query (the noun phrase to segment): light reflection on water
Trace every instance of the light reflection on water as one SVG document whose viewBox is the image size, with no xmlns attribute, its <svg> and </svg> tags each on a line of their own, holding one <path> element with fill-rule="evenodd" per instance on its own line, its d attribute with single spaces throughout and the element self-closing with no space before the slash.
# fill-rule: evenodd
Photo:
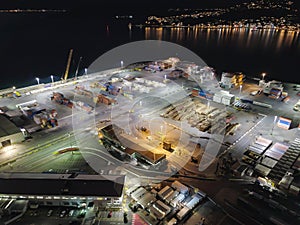
<svg viewBox="0 0 300 225">
<path fill-rule="evenodd" d="M 200 28 L 151 28 L 147 27 L 145 30 L 145 39 L 169 40 L 175 42 L 180 42 L 187 39 L 195 44 L 199 43 L 203 43 L 214 42 L 217 46 L 225 44 L 231 46 L 247 48 L 275 48 L 277 51 L 283 48 L 289 48 L 293 46 L 298 46 L 300 49 L 299 40 L 299 32 L 295 31 L 290 31 L 270 29 L 258 30 L 252 30 L 248 28 L 239 29 L 239 28 L 202 29 Z"/>
<path fill-rule="evenodd" d="M 230 28 L 210 29 L 195 27 L 186 28 L 166 27 L 158 29 L 150 27 L 146 28 L 140 28 L 134 35 L 142 34 L 145 40 L 161 40 L 173 42 L 186 47 L 190 49 L 205 60 L 207 64 L 215 68 L 219 74 L 223 71 L 242 71 L 248 76 L 259 77 L 262 72 L 268 73 L 268 79 L 283 80 L 290 82 L 294 82 L 298 83 L 299 79 L 294 75 L 299 73 L 298 67 L 298 63 L 300 56 L 300 31 L 289 31 L 274 29 L 261 29 L 253 30 L 250 28 Z"/>
</svg>

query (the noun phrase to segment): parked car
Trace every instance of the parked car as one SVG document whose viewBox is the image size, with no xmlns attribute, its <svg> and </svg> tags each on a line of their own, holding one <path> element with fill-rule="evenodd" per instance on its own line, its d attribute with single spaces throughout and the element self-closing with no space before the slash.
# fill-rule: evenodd
<svg viewBox="0 0 300 225">
<path fill-rule="evenodd" d="M 107 216 L 107 218 L 111 218 L 112 216 L 112 211 L 110 211 Z"/>
<path fill-rule="evenodd" d="M 260 92 L 257 90 L 253 91 L 249 94 L 253 96 L 254 96 L 258 94 Z"/>
<path fill-rule="evenodd" d="M 65 216 L 66 212 L 66 210 L 65 210 L 61 211 L 59 218 L 60 216 L 61 218 Z"/>
<path fill-rule="evenodd" d="M 68 213 L 69 217 L 73 216 L 75 211 L 74 210 L 70 210 L 69 215 Z"/>
<path fill-rule="evenodd" d="M 52 215 L 53 211 L 54 210 L 50 209 L 47 214 L 48 218 L 49 217 Z"/>
<path fill-rule="evenodd" d="M 282 101 L 286 103 L 287 102 L 290 100 L 290 96 L 288 96 L 282 99 Z"/>
</svg>

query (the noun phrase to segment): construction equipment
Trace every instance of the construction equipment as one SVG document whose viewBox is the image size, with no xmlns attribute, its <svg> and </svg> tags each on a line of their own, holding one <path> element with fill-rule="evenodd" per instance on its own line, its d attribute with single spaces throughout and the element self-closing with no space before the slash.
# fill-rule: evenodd
<svg viewBox="0 0 300 225">
<path fill-rule="evenodd" d="M 68 60 L 66 70 L 64 76 L 64 80 L 66 81 L 68 77 L 69 70 L 72 56 L 73 52 L 73 49 L 70 49 L 69 56 L 68 55 Z"/>
<path fill-rule="evenodd" d="M 79 68 L 82 58 L 83 57 L 80 57 L 77 67 L 75 74 L 75 81 L 77 78 Z"/>
</svg>

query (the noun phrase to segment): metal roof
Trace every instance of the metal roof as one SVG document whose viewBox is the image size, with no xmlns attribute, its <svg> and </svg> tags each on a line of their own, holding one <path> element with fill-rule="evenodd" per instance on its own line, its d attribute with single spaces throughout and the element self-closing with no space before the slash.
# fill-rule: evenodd
<svg viewBox="0 0 300 225">
<path fill-rule="evenodd" d="M 63 174 L 29 173 L 0 173 L 0 194 L 9 194 L 32 195 L 50 195 L 61 196 L 59 195 L 68 196 L 94 196 L 121 197 L 124 184 L 125 176 L 120 175 L 116 176 L 109 175 L 104 177 L 99 175 L 85 175 Z"/>
<path fill-rule="evenodd" d="M 21 132 L 19 128 L 13 123 L 4 115 L 0 114 L 0 137 L 4 137 L 7 136 Z"/>
</svg>

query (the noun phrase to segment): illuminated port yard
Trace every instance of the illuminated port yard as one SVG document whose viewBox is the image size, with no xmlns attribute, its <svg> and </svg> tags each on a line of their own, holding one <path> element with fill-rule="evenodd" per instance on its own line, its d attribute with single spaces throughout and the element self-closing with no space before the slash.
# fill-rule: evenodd
<svg viewBox="0 0 300 225">
<path fill-rule="evenodd" d="M 39 83 L 29 87 L 0 90 L 1 127 L 0 172 L 0 219 L 8 224 L 224 224 L 299 224 L 299 190 L 300 146 L 299 85 L 268 80 L 268 74 L 262 74 L 261 78 L 250 78 L 241 73 L 223 73 L 218 81 L 212 68 L 206 66 L 202 67 L 175 57 L 154 61 L 140 62 L 108 70 L 53 82 L 47 84 Z"/>
</svg>

